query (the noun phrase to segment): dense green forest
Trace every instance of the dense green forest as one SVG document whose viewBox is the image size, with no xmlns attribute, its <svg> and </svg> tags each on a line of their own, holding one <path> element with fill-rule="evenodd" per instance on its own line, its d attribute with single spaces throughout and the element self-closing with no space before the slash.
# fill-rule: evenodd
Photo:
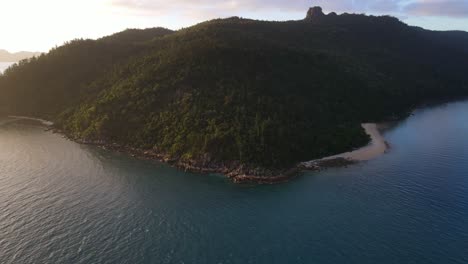
<svg viewBox="0 0 468 264">
<path fill-rule="evenodd" d="M 179 160 L 199 160 L 215 162 L 239 161 L 243 165 L 273 168 L 287 168 L 299 162 L 349 150 L 367 143 L 368 138 L 359 126 L 363 122 L 378 121 L 405 116 L 414 106 L 430 100 L 451 98 L 468 95 L 468 32 L 434 32 L 406 25 L 396 18 L 346 14 L 338 15 L 313 12 L 305 20 L 282 22 L 260 21 L 238 18 L 219 19 L 206 22 L 174 32 L 160 28 L 144 30 L 129 30 L 97 40 L 75 40 L 36 58 L 25 60 L 6 71 L 0 78 L 0 111 L 4 114 L 20 114 L 52 119 L 58 127 L 73 138 L 118 143 L 126 146 L 153 150 Z"/>
</svg>

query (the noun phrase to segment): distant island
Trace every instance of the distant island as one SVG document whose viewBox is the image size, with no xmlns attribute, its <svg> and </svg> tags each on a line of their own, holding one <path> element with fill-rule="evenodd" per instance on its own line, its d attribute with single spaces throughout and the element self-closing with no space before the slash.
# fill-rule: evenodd
<svg viewBox="0 0 468 264">
<path fill-rule="evenodd" d="M 262 21 L 234 17 L 209 21 L 177 31 L 159 28 L 141 30 L 131 29 L 96 40 L 74 40 L 39 57 L 32 58 L 12 67 L 0 76 L 0 113 L 4 115 L 29 116 L 53 121 L 56 130 L 79 142 L 93 144 L 143 157 L 161 160 L 187 170 L 211 173 L 223 173 L 238 182 L 251 181 L 268 183 L 287 180 L 297 172 L 305 162 L 353 150 L 365 145 L 371 140 L 360 124 L 405 118 L 415 106 L 436 100 L 446 100 L 468 96 L 468 33 L 432 31 L 410 26 L 391 16 L 370 16 L 354 14 L 324 14 L 319 6 L 309 9 L 304 20 L 282 22 Z M 338 164 L 347 164 L 348 160 L 339 159 Z"/>
<path fill-rule="evenodd" d="M 13 53 L 11 53 L 5 50 L 1 49 L 0 50 L 0 62 L 17 62 L 21 60 L 32 58 L 32 57 L 41 55 L 43 53 L 39 52 L 30 52 L 24 51 Z"/>
</svg>

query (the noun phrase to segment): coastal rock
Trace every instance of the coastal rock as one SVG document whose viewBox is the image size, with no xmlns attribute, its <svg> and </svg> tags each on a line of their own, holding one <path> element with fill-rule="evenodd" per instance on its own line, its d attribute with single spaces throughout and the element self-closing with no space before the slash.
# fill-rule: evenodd
<svg viewBox="0 0 468 264">
<path fill-rule="evenodd" d="M 306 20 L 310 20 L 323 17 L 325 16 L 321 7 L 316 6 L 309 9 L 307 13 Z"/>
</svg>

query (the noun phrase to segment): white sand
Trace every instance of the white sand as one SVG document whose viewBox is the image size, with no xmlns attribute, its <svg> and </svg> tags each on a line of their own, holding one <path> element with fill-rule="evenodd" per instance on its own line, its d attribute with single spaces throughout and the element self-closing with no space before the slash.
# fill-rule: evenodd
<svg viewBox="0 0 468 264">
<path fill-rule="evenodd" d="M 9 116 L 7 117 L 12 118 L 16 120 L 28 120 L 37 121 L 46 126 L 52 126 L 53 124 L 53 122 L 41 119 L 29 117 L 21 116 Z"/>
<path fill-rule="evenodd" d="M 373 159 L 385 153 L 388 147 L 387 143 L 383 137 L 379 132 L 377 124 L 373 123 L 362 124 L 362 126 L 365 131 L 371 138 L 371 142 L 366 146 L 356 150 L 316 160 L 305 162 L 301 164 L 307 167 L 309 167 L 314 165 L 318 162 L 326 160 L 330 160 L 340 158 L 342 158 L 354 161 L 364 161 Z"/>
</svg>

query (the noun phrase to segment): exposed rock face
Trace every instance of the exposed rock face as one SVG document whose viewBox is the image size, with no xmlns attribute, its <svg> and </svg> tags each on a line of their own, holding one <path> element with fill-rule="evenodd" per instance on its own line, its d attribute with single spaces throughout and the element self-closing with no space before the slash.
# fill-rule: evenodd
<svg viewBox="0 0 468 264">
<path fill-rule="evenodd" d="M 322 17 L 326 16 L 325 15 L 322 10 L 322 8 L 317 6 L 317 7 L 310 8 L 307 13 L 306 20 L 310 20 Z"/>
</svg>

